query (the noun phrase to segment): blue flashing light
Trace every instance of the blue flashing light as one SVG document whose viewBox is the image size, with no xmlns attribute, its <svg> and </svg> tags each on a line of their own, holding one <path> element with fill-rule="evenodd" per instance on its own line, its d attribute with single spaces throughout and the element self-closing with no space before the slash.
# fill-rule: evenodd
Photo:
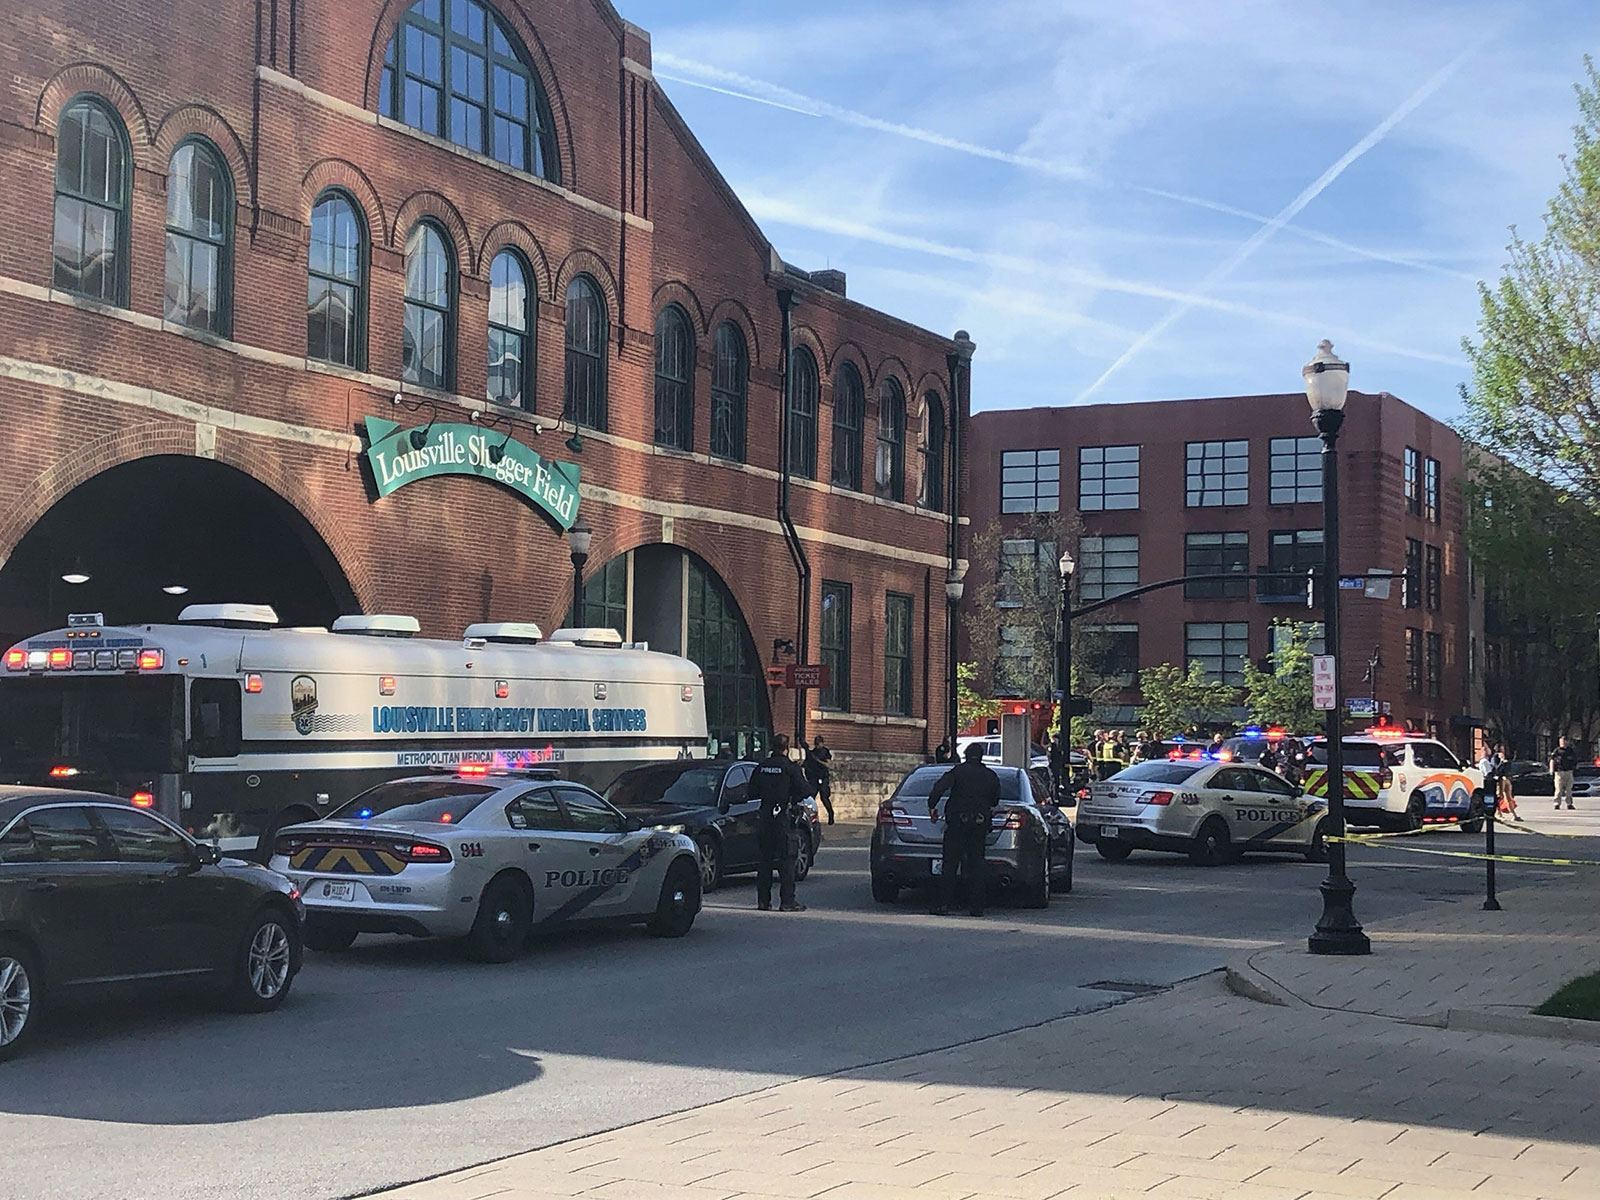
<svg viewBox="0 0 1600 1200">
<path fill-rule="evenodd" d="M 369 808 L 362 808 L 356 815 L 361 819 L 370 819 L 373 815 L 373 811 Z"/>
<path fill-rule="evenodd" d="M 1176 743 L 1183 744 L 1186 740 L 1183 735 L 1176 735 L 1170 740 Z"/>
<path fill-rule="evenodd" d="M 1242 736 L 1248 739 L 1255 740 L 1260 740 L 1263 736 L 1263 732 L 1257 727 L 1249 727 L 1242 731 Z"/>
</svg>

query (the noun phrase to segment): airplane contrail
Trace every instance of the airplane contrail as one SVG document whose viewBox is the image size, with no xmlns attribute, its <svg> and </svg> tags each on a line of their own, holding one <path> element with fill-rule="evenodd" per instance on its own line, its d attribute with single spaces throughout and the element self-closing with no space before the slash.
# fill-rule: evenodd
<svg viewBox="0 0 1600 1200">
<path fill-rule="evenodd" d="M 1354 162 L 1384 139 L 1393 129 L 1448 81 L 1498 30 L 1483 36 L 1429 78 L 1365 136 L 1342 155 L 1314 181 L 1223 261 L 1210 271 L 1192 291 L 1202 297 L 1235 270 L 1335 181 Z M 1074 403 L 1083 403 L 1112 377 L 1195 306 L 1196 299 L 1188 298 L 1180 301 L 1159 320 L 1141 335 L 1093 382 L 1078 395 Z"/>
</svg>

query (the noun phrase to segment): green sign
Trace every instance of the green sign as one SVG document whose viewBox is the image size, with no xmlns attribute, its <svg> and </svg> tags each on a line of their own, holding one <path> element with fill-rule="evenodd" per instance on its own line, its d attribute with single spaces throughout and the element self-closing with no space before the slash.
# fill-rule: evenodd
<svg viewBox="0 0 1600 1200">
<path fill-rule="evenodd" d="M 470 424 L 433 424 L 408 430 L 391 421 L 368 416 L 364 421 L 368 444 L 364 453 L 381 497 L 417 480 L 440 475 L 470 475 L 496 482 L 521 495 L 546 512 L 563 531 L 571 528 L 576 520 L 579 498 L 579 468 L 576 464 L 547 462 L 530 447 Z"/>
</svg>

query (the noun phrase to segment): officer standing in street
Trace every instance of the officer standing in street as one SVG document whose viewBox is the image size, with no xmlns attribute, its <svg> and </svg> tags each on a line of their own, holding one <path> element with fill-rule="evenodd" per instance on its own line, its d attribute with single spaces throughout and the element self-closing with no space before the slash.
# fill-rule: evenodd
<svg viewBox="0 0 1600 1200">
<path fill-rule="evenodd" d="M 938 782 L 928 798 L 929 820 L 938 821 L 938 803 L 948 795 L 938 905 L 931 911 L 937 915 L 946 915 L 953 900 L 957 867 L 967 877 L 969 892 L 969 910 L 972 916 L 983 916 L 986 897 L 986 844 L 993 812 L 999 802 L 999 779 L 996 773 L 983 763 L 983 747 L 979 742 L 967 746 L 963 762 L 950 770 Z"/>
<path fill-rule="evenodd" d="M 806 750 L 802 769 L 816 796 L 826 811 L 828 825 L 835 824 L 833 807 L 831 803 L 831 751 L 825 746 L 823 736 L 819 734 L 815 737 L 813 746 Z"/>
<path fill-rule="evenodd" d="M 752 798 L 759 804 L 758 841 L 759 862 L 757 880 L 759 911 L 770 911 L 773 867 L 777 867 L 780 884 L 780 912 L 804 912 L 807 906 L 797 902 L 795 895 L 795 870 L 798 847 L 795 823 L 800 817 L 802 800 L 812 795 L 812 789 L 803 771 L 788 756 L 790 742 L 787 736 L 778 733 L 773 739 L 771 754 L 756 767 L 750 786 Z"/>
</svg>

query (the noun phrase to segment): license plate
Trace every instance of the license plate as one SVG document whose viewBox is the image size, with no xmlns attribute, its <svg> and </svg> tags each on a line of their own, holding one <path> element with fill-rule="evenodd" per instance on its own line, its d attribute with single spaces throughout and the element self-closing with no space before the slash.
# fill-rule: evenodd
<svg viewBox="0 0 1600 1200">
<path fill-rule="evenodd" d="M 333 882 L 325 881 L 313 886 L 313 894 L 316 899 L 346 902 L 352 902 L 355 898 L 355 884 L 351 882 Z"/>
<path fill-rule="evenodd" d="M 1120 837 L 1120 832 L 1118 827 L 1110 825 L 1103 825 L 1100 829 L 1100 836 L 1109 839 L 1116 839 Z"/>
<path fill-rule="evenodd" d="M 935 859 L 931 860 L 931 870 L 932 874 L 937 876 L 942 874 L 942 859 Z"/>
</svg>

